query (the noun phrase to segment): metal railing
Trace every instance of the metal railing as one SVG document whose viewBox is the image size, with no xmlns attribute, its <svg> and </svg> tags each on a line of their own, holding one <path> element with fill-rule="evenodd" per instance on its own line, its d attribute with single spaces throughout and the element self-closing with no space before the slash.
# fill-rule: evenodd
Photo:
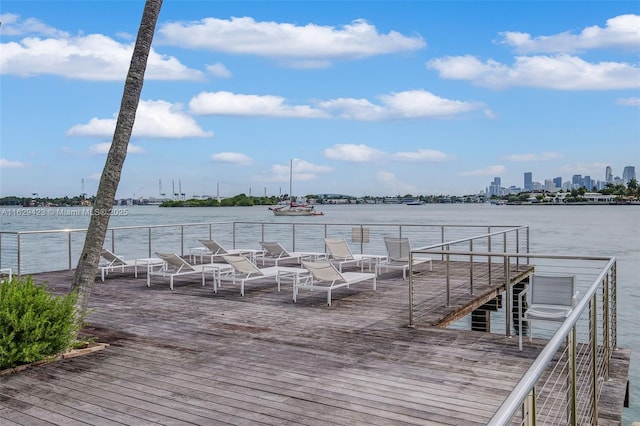
<svg viewBox="0 0 640 426">
<path fill-rule="evenodd" d="M 571 314 L 557 329 L 536 322 L 536 344 L 544 344 L 542 351 L 491 420 L 490 425 L 533 425 L 537 424 L 596 425 L 598 420 L 598 403 L 604 385 L 609 377 L 610 358 L 617 347 L 617 294 L 616 259 L 611 257 L 575 256 L 467 251 L 448 251 L 439 245 L 438 249 L 413 249 L 411 256 L 421 254 L 442 255 L 447 263 L 457 259 L 467 259 L 469 276 L 473 275 L 474 263 L 480 258 L 498 258 L 505 265 L 501 279 L 506 283 L 505 308 L 505 334 L 510 337 L 517 323 L 511 316 L 514 293 L 509 273 L 519 264 L 526 264 L 533 267 L 534 273 L 547 274 L 571 274 L 577 276 L 579 299 Z M 409 285 L 411 295 L 415 290 L 417 279 L 410 270 Z M 447 274 L 452 270 L 446 267 Z"/>
<path fill-rule="evenodd" d="M 389 236 L 409 237 L 413 246 L 422 247 L 471 237 L 480 233 L 492 233 L 497 230 L 512 229 L 527 229 L 522 235 L 511 234 L 510 238 L 504 239 L 495 237 L 484 240 L 478 247 L 486 250 L 528 252 L 529 241 L 528 228 L 500 225 L 430 225 L 375 223 L 342 223 L 256 222 L 239 221 L 227 222 L 187 223 L 116 227 L 108 228 L 104 245 L 114 252 L 127 258 L 152 257 L 155 251 L 172 251 L 181 255 L 188 255 L 191 247 L 200 247 L 199 239 L 215 239 L 225 247 L 238 248 L 259 248 L 259 241 L 279 241 L 290 251 L 324 251 L 324 238 L 345 238 L 354 253 L 387 254 L 382 237 Z M 17 275 L 74 268 L 81 253 L 87 229 L 63 229 L 59 230 L 18 231 L 0 231 L 0 268 L 11 268 Z"/>
<path fill-rule="evenodd" d="M 488 265 L 490 283 L 494 268 L 503 268 L 502 278 L 507 284 L 504 332 L 510 337 L 512 333 L 511 302 L 512 293 L 510 273 L 520 265 L 530 265 L 538 272 L 572 272 L 578 276 L 581 297 L 570 317 L 556 330 L 536 329 L 548 342 L 536 360 L 491 420 L 491 425 L 548 423 L 557 424 L 595 424 L 598 417 L 597 403 L 604 383 L 608 378 L 609 361 L 617 343 L 616 258 L 539 255 L 529 253 L 529 228 L 525 226 L 430 225 L 369 223 L 310 224 L 291 222 L 210 222 L 108 228 L 105 245 L 125 257 L 151 257 L 155 251 L 174 251 L 185 256 L 190 247 L 200 246 L 198 239 L 213 238 L 232 248 L 258 247 L 260 241 L 276 240 L 292 251 L 317 251 L 324 246 L 324 238 L 345 238 L 355 253 L 386 254 L 383 236 L 408 237 L 415 248 L 411 254 L 430 254 L 438 256 L 447 266 L 447 286 L 452 269 L 448 266 L 451 262 L 462 261 L 468 263 L 469 290 L 472 295 L 475 268 L 480 264 Z M 9 232 L 0 230 L 0 268 L 12 267 L 18 274 L 41 272 L 74 267 L 84 242 L 85 229 Z M 410 299 L 417 279 L 410 268 L 409 273 Z M 411 300 L 410 309 L 412 318 L 414 306 Z"/>
</svg>

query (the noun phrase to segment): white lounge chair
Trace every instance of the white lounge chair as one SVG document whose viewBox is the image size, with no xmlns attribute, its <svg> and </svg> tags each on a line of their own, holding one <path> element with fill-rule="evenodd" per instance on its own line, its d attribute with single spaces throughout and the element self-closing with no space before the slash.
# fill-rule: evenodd
<svg viewBox="0 0 640 426">
<path fill-rule="evenodd" d="M 317 290 L 327 291 L 327 304 L 331 307 L 331 295 L 333 290 L 342 287 L 348 287 L 353 284 L 369 280 L 373 280 L 373 289 L 376 290 L 376 280 L 377 278 L 375 273 L 350 272 L 340 272 L 333 264 L 328 261 L 315 262 L 302 260 L 302 266 L 310 272 L 310 277 L 302 277 L 294 286 L 293 297 L 293 301 L 296 302 L 298 293 L 300 289 Z"/>
<path fill-rule="evenodd" d="M 518 323 L 519 349 L 522 350 L 523 322 L 527 322 L 529 330 L 528 331 L 530 341 L 532 340 L 531 325 L 531 321 L 548 321 L 563 322 L 571 313 L 575 304 L 577 296 L 576 287 L 576 275 L 545 275 L 531 274 L 528 287 L 518 294 Z M 526 308 L 524 302 L 528 305 Z M 524 298 L 526 295 L 526 303 Z"/>
<path fill-rule="evenodd" d="M 377 265 L 386 259 L 386 256 L 380 255 L 354 254 L 345 239 L 335 239 L 325 238 L 325 244 L 329 253 L 328 259 L 332 264 L 337 265 L 339 271 L 342 272 L 342 267 L 346 265 L 354 264 L 361 267 L 361 272 L 364 272 L 364 264 L 367 262 L 371 271 L 371 264 Z"/>
<path fill-rule="evenodd" d="M 99 269 L 101 273 L 101 281 L 105 281 L 105 277 L 110 271 L 117 270 L 123 272 L 128 268 L 132 268 L 134 271 L 134 276 L 137 278 L 138 267 L 146 267 L 148 271 L 161 264 L 161 262 L 154 262 L 153 258 L 145 259 L 137 259 L 127 260 L 123 257 L 116 254 L 105 248 L 101 248 L 101 263 L 99 263 Z"/>
<path fill-rule="evenodd" d="M 255 262 L 256 256 L 263 254 L 265 250 L 257 249 L 227 249 L 214 240 L 198 240 L 209 251 L 201 254 L 211 256 L 211 260 L 212 262 L 214 257 L 219 257 L 225 254 L 232 255 L 246 255 L 250 258 L 252 262 Z"/>
<path fill-rule="evenodd" d="M 287 260 L 296 260 L 299 264 L 302 259 L 310 259 L 317 260 L 326 258 L 327 254 L 323 252 L 289 252 L 278 242 L 263 242 L 260 243 L 265 252 L 261 257 L 263 266 L 266 261 L 273 261 L 277 267 L 278 263 Z"/>
<path fill-rule="evenodd" d="M 259 268 L 245 256 L 241 255 L 222 255 L 223 259 L 234 268 L 235 272 L 232 277 L 234 284 L 238 279 L 240 282 L 240 294 L 244 296 L 244 282 L 276 277 L 278 293 L 281 287 L 281 278 L 286 276 L 292 278 L 294 282 L 294 288 L 301 274 L 308 274 L 308 271 L 302 268 L 277 266 Z"/>
<path fill-rule="evenodd" d="M 403 238 L 385 237 L 384 240 L 388 255 L 387 259 L 379 264 L 380 268 L 385 268 L 386 272 L 389 268 L 395 269 L 402 269 L 404 279 L 406 280 L 409 267 L 411 248 L 410 242 L 408 238 Z M 413 256 L 412 261 L 413 266 L 424 263 L 429 263 L 430 270 L 432 270 L 432 258 Z"/>
<path fill-rule="evenodd" d="M 166 263 L 163 269 L 155 271 L 150 271 L 147 276 L 147 286 L 150 287 L 151 281 L 151 276 L 169 277 L 170 281 L 170 289 L 173 290 L 173 285 L 174 277 L 187 275 L 200 274 L 203 287 L 205 284 L 206 273 L 211 272 L 213 277 L 214 291 L 217 291 L 217 285 L 221 277 L 225 275 L 233 272 L 233 268 L 229 265 L 224 263 L 213 263 L 193 265 L 189 263 L 175 253 L 162 253 L 156 252 L 156 255 Z"/>
</svg>

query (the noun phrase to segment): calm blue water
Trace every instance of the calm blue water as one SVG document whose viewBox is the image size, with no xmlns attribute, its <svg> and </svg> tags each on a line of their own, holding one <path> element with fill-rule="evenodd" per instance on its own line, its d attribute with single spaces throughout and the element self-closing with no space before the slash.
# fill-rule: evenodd
<svg viewBox="0 0 640 426">
<path fill-rule="evenodd" d="M 640 419 L 640 302 L 640 206 L 497 206 L 486 204 L 476 204 L 436 205 L 428 204 L 423 206 L 382 205 L 321 206 L 317 209 L 325 212 L 324 216 L 296 218 L 286 217 L 275 217 L 264 207 L 214 208 L 193 208 L 125 207 L 119 212 L 127 215 L 112 217 L 110 226 L 124 226 L 227 221 L 303 222 L 324 223 L 374 223 L 506 225 L 529 225 L 531 230 L 530 241 L 532 253 L 579 255 L 616 256 L 618 263 L 618 346 L 631 348 L 633 352 L 630 376 L 631 388 L 631 408 L 625 410 L 624 425 Z M 18 216 L 0 206 L 0 230 L 11 231 L 77 228 L 85 228 L 89 222 L 89 216 L 66 216 L 58 211 L 42 211 L 40 216 Z"/>
</svg>

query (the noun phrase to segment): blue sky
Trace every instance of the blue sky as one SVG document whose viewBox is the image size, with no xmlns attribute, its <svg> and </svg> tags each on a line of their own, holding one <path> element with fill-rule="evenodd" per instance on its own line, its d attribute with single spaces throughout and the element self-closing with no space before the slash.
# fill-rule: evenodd
<svg viewBox="0 0 640 426">
<path fill-rule="evenodd" d="M 608 165 L 618 177 L 626 165 L 640 166 L 640 4 L 636 1 L 350 1 L 163 1 L 135 125 L 117 197 L 156 197 L 179 188 L 188 196 L 222 194 L 278 195 L 289 190 L 289 159 L 294 161 L 294 195 L 329 193 L 380 195 L 475 194 L 485 189 L 495 177 L 501 177 L 503 186 L 523 186 L 523 172 L 533 172 L 533 181 L 583 174 L 602 181 Z M 111 139 L 144 3 L 140 1 L 2 1 L 0 12 L 0 195 L 74 196 L 83 191 L 94 196 Z"/>
</svg>

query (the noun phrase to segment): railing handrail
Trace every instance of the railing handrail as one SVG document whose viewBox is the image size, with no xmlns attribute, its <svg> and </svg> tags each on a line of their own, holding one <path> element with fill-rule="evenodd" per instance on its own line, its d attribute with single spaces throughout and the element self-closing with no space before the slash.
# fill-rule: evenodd
<svg viewBox="0 0 640 426">
<path fill-rule="evenodd" d="M 186 223 L 164 224 L 120 226 L 107 228 L 107 231 L 118 230 L 145 229 L 154 228 L 188 226 L 202 226 L 218 224 L 228 224 L 235 223 L 232 221 L 218 221 L 214 222 L 190 222 Z M 12 231 L 6 231 L 0 230 L 0 234 L 28 234 L 51 233 L 83 232 L 87 232 L 88 228 L 74 228 L 70 229 L 62 229 L 40 230 Z"/>
<path fill-rule="evenodd" d="M 520 226 L 513 226 L 508 228 L 510 229 L 505 229 L 493 232 L 489 232 L 487 233 L 465 238 L 443 242 L 436 244 L 419 248 L 411 251 L 428 250 L 440 247 L 444 247 L 484 238 L 491 237 L 497 235 L 502 235 L 507 233 L 516 232 L 522 229 L 527 229 L 529 226 L 522 225 Z M 495 226 L 480 226 L 483 227 L 490 228 Z"/>
</svg>

